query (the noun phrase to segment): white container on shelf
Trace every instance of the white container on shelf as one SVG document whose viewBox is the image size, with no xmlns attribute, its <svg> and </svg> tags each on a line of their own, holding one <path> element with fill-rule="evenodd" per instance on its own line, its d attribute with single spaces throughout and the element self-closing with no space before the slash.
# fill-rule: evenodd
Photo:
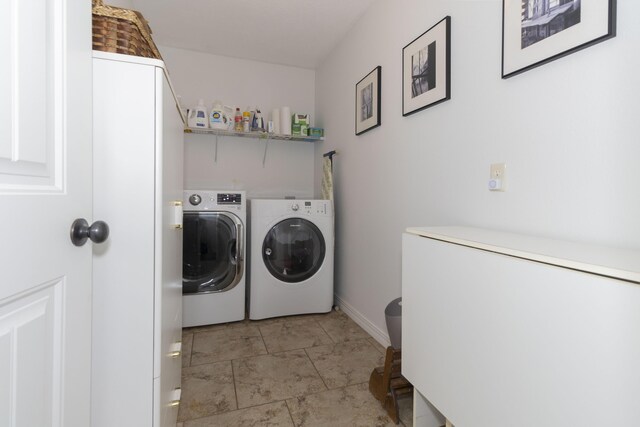
<svg viewBox="0 0 640 427">
<path fill-rule="evenodd" d="M 281 132 L 281 126 L 280 128 L 281 120 L 281 116 L 280 109 L 277 108 L 272 111 L 272 119 L 271 119 L 273 123 L 273 133 L 278 134 L 282 133 Z"/>
<path fill-rule="evenodd" d="M 280 134 L 285 135 L 291 135 L 291 112 L 290 107 L 286 106 L 281 108 L 280 127 Z"/>
<path fill-rule="evenodd" d="M 195 109 L 195 127 L 200 128 L 208 128 L 208 117 L 207 110 L 204 104 L 204 100 L 200 98 L 198 105 Z"/>
<path fill-rule="evenodd" d="M 187 123 L 188 127 L 196 128 L 196 114 L 195 109 L 191 108 L 187 108 L 187 115 L 186 113 Z"/>
<path fill-rule="evenodd" d="M 223 105 L 223 110 L 225 114 L 228 119 L 227 122 L 227 126 L 225 130 L 229 131 L 233 131 L 235 123 L 234 122 L 234 117 L 235 109 L 227 105 Z"/>
<path fill-rule="evenodd" d="M 230 119 L 227 115 L 220 101 L 215 101 L 213 107 L 209 116 L 209 124 L 210 128 L 215 129 L 224 130 L 228 129 Z"/>
</svg>

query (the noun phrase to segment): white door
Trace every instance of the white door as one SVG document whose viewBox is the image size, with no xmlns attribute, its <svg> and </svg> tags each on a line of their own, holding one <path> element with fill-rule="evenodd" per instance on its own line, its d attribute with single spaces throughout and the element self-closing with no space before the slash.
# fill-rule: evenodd
<svg viewBox="0 0 640 427">
<path fill-rule="evenodd" d="M 69 230 L 73 220 L 81 216 L 91 221 L 91 142 L 91 3 L 87 0 L 6 0 L 0 6 L 0 160 L 0 426 L 88 426 L 90 413 L 91 279 L 91 243 L 78 248 L 71 243 Z"/>
</svg>

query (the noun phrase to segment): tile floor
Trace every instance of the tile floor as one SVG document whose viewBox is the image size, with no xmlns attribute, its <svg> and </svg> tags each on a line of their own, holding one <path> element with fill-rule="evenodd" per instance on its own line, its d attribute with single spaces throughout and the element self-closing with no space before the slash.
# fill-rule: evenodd
<svg viewBox="0 0 640 427">
<path fill-rule="evenodd" d="M 183 330 L 183 349 L 182 398 L 178 418 L 178 427 L 233 426 L 314 426 L 351 427 L 395 426 L 368 390 L 369 376 L 374 367 L 383 365 L 385 349 L 348 317 L 338 310 L 327 314 L 297 316 L 257 321 L 245 321 L 213 326 L 187 328 Z M 411 426 L 411 398 L 401 400 L 401 426 Z"/>
</svg>

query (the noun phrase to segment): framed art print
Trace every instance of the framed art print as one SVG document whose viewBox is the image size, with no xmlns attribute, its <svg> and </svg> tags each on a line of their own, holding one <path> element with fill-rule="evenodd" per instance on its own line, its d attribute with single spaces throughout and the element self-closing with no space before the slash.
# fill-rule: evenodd
<svg viewBox="0 0 640 427">
<path fill-rule="evenodd" d="M 447 100 L 451 98 L 450 72 L 451 54 L 450 50 L 451 28 L 451 18 L 447 16 L 413 41 L 403 48 L 403 117 Z"/>
<path fill-rule="evenodd" d="M 359 135 L 381 125 L 381 66 L 378 66 L 356 84 L 356 101 L 355 134 Z"/>
<path fill-rule="evenodd" d="M 508 78 L 595 44 L 615 36 L 616 6 L 615 0 L 503 0 L 503 17 L 502 78 Z"/>
</svg>

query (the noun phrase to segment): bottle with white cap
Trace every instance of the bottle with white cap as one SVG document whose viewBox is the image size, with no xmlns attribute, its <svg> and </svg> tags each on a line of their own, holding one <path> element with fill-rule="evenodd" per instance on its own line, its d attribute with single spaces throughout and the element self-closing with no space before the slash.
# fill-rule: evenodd
<svg viewBox="0 0 640 427">
<path fill-rule="evenodd" d="M 195 126 L 198 128 L 208 128 L 208 120 L 209 120 L 206 107 L 205 107 L 203 99 L 200 99 L 198 105 L 195 110 Z"/>
<path fill-rule="evenodd" d="M 221 101 L 216 100 L 213 104 L 209 117 L 209 124 L 210 128 L 215 129 L 227 130 L 228 125 L 227 121 L 228 119 L 225 114 L 223 108 Z"/>
</svg>

